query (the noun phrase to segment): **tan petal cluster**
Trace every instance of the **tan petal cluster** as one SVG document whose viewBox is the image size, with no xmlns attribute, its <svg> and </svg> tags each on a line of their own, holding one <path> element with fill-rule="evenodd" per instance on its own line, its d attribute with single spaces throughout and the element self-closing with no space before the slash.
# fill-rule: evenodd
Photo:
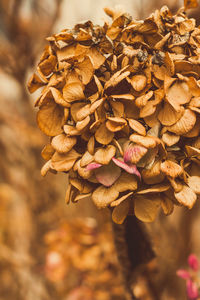
<svg viewBox="0 0 200 300">
<path fill-rule="evenodd" d="M 28 86 L 30 93 L 42 87 L 41 93 L 35 104 L 39 109 L 37 116 L 38 127 L 51 139 L 42 152 L 42 156 L 47 161 L 42 170 L 42 176 L 49 170 L 53 172 L 60 171 L 70 174 L 66 195 L 66 203 L 74 202 L 91 196 L 94 203 L 100 208 L 108 206 L 112 209 L 113 220 L 118 223 L 122 223 L 128 214 L 133 214 L 146 223 L 154 220 L 160 207 L 166 215 L 172 213 L 174 205 L 182 205 L 192 208 L 200 191 L 200 137 L 200 28 L 196 27 L 195 20 L 187 18 L 184 9 L 180 9 L 174 16 L 165 5 L 143 21 L 134 20 L 131 16 L 122 12 L 106 8 L 105 12 L 112 18 L 111 24 L 106 23 L 102 26 L 95 26 L 89 21 L 83 24 L 78 24 L 71 30 L 66 30 L 47 38 L 49 43 L 42 55 L 36 72 L 29 81 Z M 191 8 L 187 0 L 184 8 Z"/>
</svg>

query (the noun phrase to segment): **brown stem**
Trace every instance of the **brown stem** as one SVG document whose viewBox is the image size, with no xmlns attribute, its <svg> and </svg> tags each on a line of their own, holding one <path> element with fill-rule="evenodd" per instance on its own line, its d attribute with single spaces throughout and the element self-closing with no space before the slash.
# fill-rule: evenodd
<svg viewBox="0 0 200 300">
<path fill-rule="evenodd" d="M 134 216 L 128 216 L 124 223 L 120 225 L 113 223 L 113 232 L 114 240 L 118 258 L 120 265 L 123 281 L 127 292 L 126 299 L 129 300 L 133 299 L 137 299 L 133 294 L 131 287 L 132 282 L 135 278 L 137 272 L 140 267 L 148 262 L 155 257 L 154 251 L 152 249 L 150 241 L 148 236 L 144 229 L 143 224 Z"/>
</svg>

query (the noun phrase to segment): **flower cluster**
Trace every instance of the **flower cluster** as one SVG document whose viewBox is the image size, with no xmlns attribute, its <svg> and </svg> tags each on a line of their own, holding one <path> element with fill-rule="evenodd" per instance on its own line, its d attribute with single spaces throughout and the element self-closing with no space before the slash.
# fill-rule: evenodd
<svg viewBox="0 0 200 300">
<path fill-rule="evenodd" d="M 128 214 L 134 214 L 142 221 L 149 222 L 154 220 L 161 206 L 166 215 L 172 213 L 174 205 L 183 205 L 192 209 L 200 192 L 200 136 L 200 28 L 196 27 L 195 20 L 187 18 L 184 9 L 180 9 L 174 17 L 165 5 L 143 21 L 134 20 L 129 14 L 106 8 L 105 12 L 112 18 L 112 23 L 98 26 L 89 21 L 83 24 L 78 24 L 71 30 L 67 29 L 47 38 L 49 44 L 44 50 L 37 69 L 30 80 L 28 86 L 30 93 L 43 86 L 40 96 L 35 104 L 39 109 L 37 116 L 38 127 L 50 138 L 50 143 L 42 150 L 42 156 L 47 161 L 42 170 L 42 176 L 49 172 L 65 172 L 69 174 L 69 182 L 66 194 L 66 202 L 74 202 L 90 196 L 98 208 L 111 207 L 113 220 L 118 223 L 122 223 Z"/>
<path fill-rule="evenodd" d="M 188 258 L 188 264 L 190 269 L 189 271 L 182 269 L 181 269 L 177 271 L 177 275 L 181 278 L 182 278 L 187 281 L 186 282 L 187 295 L 190 300 L 198 300 L 196 299 L 200 296 L 199 291 L 200 284 L 198 275 L 199 267 L 199 263 L 197 257 L 193 254 L 191 254 Z"/>
</svg>

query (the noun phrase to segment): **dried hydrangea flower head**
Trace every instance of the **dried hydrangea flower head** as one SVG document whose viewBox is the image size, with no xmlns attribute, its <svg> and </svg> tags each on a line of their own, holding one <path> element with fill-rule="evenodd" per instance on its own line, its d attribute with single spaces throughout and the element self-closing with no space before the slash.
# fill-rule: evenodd
<svg viewBox="0 0 200 300">
<path fill-rule="evenodd" d="M 111 24 L 106 23 L 102 26 L 97 26 L 89 21 L 83 24 L 78 24 L 71 30 L 66 29 L 46 39 L 49 43 L 44 50 L 37 68 L 28 85 L 30 93 L 42 87 L 41 94 L 35 104 L 39 109 L 37 116 L 38 127 L 50 138 L 50 143 L 43 148 L 42 155 L 47 162 L 42 169 L 42 176 L 48 171 L 69 173 L 69 182 L 66 194 L 66 203 L 74 202 L 90 196 L 98 208 L 111 207 L 113 220 L 118 223 L 122 223 L 128 214 L 135 214 L 137 218 L 145 222 L 154 221 L 160 206 L 166 215 L 171 214 L 175 205 L 182 205 L 191 209 L 195 203 L 200 190 L 200 53 L 200 28 L 196 27 L 194 19 L 187 18 L 184 9 L 180 9 L 174 17 L 165 5 L 143 21 L 136 21 L 128 14 L 106 8 L 105 12 L 112 18 Z M 194 1 L 186 1 L 189 9 L 189 3 Z"/>
</svg>

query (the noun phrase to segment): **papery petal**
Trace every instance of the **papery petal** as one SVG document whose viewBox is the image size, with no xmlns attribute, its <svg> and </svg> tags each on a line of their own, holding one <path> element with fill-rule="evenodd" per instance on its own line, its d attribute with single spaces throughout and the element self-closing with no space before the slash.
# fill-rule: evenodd
<svg viewBox="0 0 200 300">
<path fill-rule="evenodd" d="M 121 174 L 121 169 L 118 167 L 112 162 L 108 165 L 105 165 L 100 168 L 96 170 L 95 175 L 96 175 L 96 179 L 102 184 L 107 187 L 109 187 L 118 179 Z"/>
<path fill-rule="evenodd" d="M 188 257 L 188 263 L 191 269 L 195 271 L 198 271 L 199 267 L 198 257 L 197 259 L 196 255 L 192 254 Z"/>
<path fill-rule="evenodd" d="M 188 298 L 192 300 L 196 300 L 197 299 L 199 295 L 198 291 L 198 287 L 197 287 L 196 283 L 192 282 L 193 281 L 189 279 L 188 281 L 187 279 L 186 286 Z"/>
<path fill-rule="evenodd" d="M 91 163 L 87 165 L 86 170 L 93 170 L 101 167 L 102 165 L 103 164 L 95 163 Z"/>
<path fill-rule="evenodd" d="M 137 169 L 136 165 L 132 164 L 127 164 L 122 160 L 114 158 L 112 158 L 113 162 L 118 166 L 125 170 L 127 172 L 131 174 L 134 174 L 140 178 L 141 178 L 141 175 Z"/>
<path fill-rule="evenodd" d="M 176 275 L 183 279 L 190 279 L 190 275 L 188 271 L 183 269 L 179 269 L 181 270 L 177 270 L 176 274 L 178 274 Z"/>
<path fill-rule="evenodd" d="M 124 159 L 125 163 L 130 163 L 137 164 L 143 156 L 147 153 L 148 149 L 144 147 L 139 145 L 129 144 L 126 148 L 124 152 Z"/>
</svg>

